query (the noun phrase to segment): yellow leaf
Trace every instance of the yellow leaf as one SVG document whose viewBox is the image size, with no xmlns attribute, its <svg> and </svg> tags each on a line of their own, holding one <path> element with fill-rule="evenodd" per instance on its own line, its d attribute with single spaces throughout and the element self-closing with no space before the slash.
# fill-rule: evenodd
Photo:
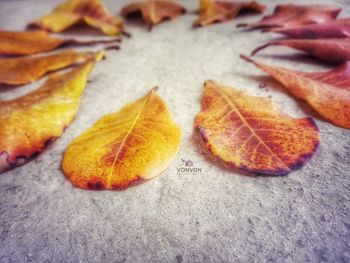
<svg viewBox="0 0 350 263">
<path fill-rule="evenodd" d="M 284 175 L 302 166 L 312 157 L 316 150 L 319 143 L 319 135 L 318 128 L 315 123 L 311 118 L 294 119 L 288 116 L 272 105 L 270 101 L 264 98 L 251 96 L 240 91 L 220 85 L 211 81 L 206 81 L 204 95 L 202 102 L 202 111 L 196 116 L 195 127 L 198 129 L 206 147 L 211 154 L 222 161 L 229 166 L 246 172 L 270 175 Z"/>
<path fill-rule="evenodd" d="M 178 151 L 180 140 L 180 128 L 175 124 L 167 107 L 163 101 L 156 93 L 154 88 L 147 95 L 136 101 L 123 107 L 119 112 L 107 115 L 98 121 L 95 125 L 75 139 L 66 149 L 62 163 L 63 171 L 71 182 L 76 186 L 85 189 L 97 189 L 101 190 L 108 189 L 119 190 L 124 189 L 134 184 L 151 179 L 157 176 L 167 168 Z"/>
<path fill-rule="evenodd" d="M 22 97 L 8 101 L 0 101 L 0 172 L 4 171 L 24 163 L 42 151 L 48 143 L 54 140 L 62 135 L 65 128 L 72 122 L 76 115 L 80 102 L 80 97 L 85 87 L 88 75 L 95 63 L 91 60 L 64 74 L 54 74 L 39 88 Z M 100 53 L 97 58 L 99 60 Z"/>
<path fill-rule="evenodd" d="M 30 57 L 8 58 L 0 59 L 0 83 L 12 85 L 19 85 L 29 83 L 35 81 L 47 73 L 61 69 L 75 64 L 80 63 L 93 59 L 95 55 L 93 52 L 77 52 L 73 50 L 67 50 L 56 54 L 44 56 L 36 57 Z"/>
<path fill-rule="evenodd" d="M 224 22 L 235 19 L 236 16 L 241 12 L 246 11 L 250 11 L 260 13 L 264 12 L 265 6 L 258 3 L 254 1 L 248 2 L 239 2 L 225 1 L 203 0 L 199 0 L 199 14 L 198 19 L 194 22 L 193 26 L 195 27 L 202 26 L 206 26 L 210 24 L 220 22 Z"/>
<path fill-rule="evenodd" d="M 35 25 L 41 28 L 55 32 L 60 32 L 64 31 L 70 27 L 82 21 L 91 26 L 99 29 L 103 32 L 108 35 L 116 35 L 122 32 L 123 28 L 123 23 L 117 18 L 111 15 L 103 3 L 99 0 L 69 0 L 56 7 L 50 14 L 43 17 L 33 22 L 29 25 Z"/>
</svg>

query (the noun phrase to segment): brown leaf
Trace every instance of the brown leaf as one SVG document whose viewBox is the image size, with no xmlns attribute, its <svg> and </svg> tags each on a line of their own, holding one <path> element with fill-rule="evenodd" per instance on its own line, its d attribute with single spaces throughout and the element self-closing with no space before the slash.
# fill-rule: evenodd
<svg viewBox="0 0 350 263">
<path fill-rule="evenodd" d="M 44 75 L 49 72 L 55 71 L 75 64 L 84 62 L 92 59 L 95 57 L 95 53 L 91 52 L 77 52 L 73 50 L 66 50 L 59 53 L 45 56 L 35 57 L 30 57 L 8 58 L 0 59 L 0 83 L 11 85 L 20 85 L 36 81 L 38 79 Z"/>
<path fill-rule="evenodd" d="M 65 129 L 74 119 L 80 104 L 80 97 L 86 85 L 87 78 L 94 64 L 94 60 L 90 60 L 68 72 L 61 74 L 53 74 L 48 79 L 41 87 L 21 97 L 12 100 L 0 101 L 0 173 L 7 170 L 20 165 L 28 161 L 44 150 L 48 143 L 56 139 L 62 135 Z M 99 52 L 96 56 L 96 60 L 100 60 L 104 54 Z"/>
<path fill-rule="evenodd" d="M 204 0 L 200 0 L 199 15 L 198 19 L 194 22 L 193 26 L 205 26 L 214 23 L 219 22 L 223 22 L 233 20 L 240 12 L 245 11 L 250 11 L 260 13 L 264 12 L 265 6 L 261 5 L 254 1 L 248 2 L 234 2 L 222 1 Z"/>
<path fill-rule="evenodd" d="M 302 25 L 320 23 L 326 22 L 335 19 L 341 11 L 341 8 L 331 5 L 303 5 L 284 4 L 280 5 L 277 5 L 272 15 L 266 16 L 260 21 L 255 23 L 249 24 L 240 24 L 236 26 L 248 26 L 252 28 L 260 28 L 283 27 L 288 27 Z"/>
<path fill-rule="evenodd" d="M 147 1 L 141 1 L 134 3 L 129 4 L 122 9 L 122 16 L 127 17 L 141 16 L 148 25 L 150 30 L 154 24 L 155 25 L 158 24 L 165 20 L 169 19 L 173 19 L 181 15 L 186 12 L 185 8 L 171 0 L 151 0 Z"/>
<path fill-rule="evenodd" d="M 347 62 L 335 69 L 330 71 L 318 73 L 312 73 L 296 71 L 280 67 L 272 66 L 257 62 L 243 55 L 240 56 L 247 61 L 252 63 L 259 68 L 268 74 L 283 85 L 289 92 L 298 98 L 304 100 L 317 112 L 326 120 L 338 126 L 345 128 L 350 129 L 350 62 Z"/>
<path fill-rule="evenodd" d="M 117 18 L 111 15 L 107 9 L 104 5 L 101 0 L 68 0 L 62 4 L 58 6 L 48 15 L 44 16 L 37 20 L 30 23 L 30 25 L 38 26 L 40 28 L 54 32 L 62 32 L 74 25 L 83 22 L 91 26 L 99 29 L 108 35 L 117 35 L 123 31 L 123 23 Z"/>
<path fill-rule="evenodd" d="M 306 25 L 296 26 L 285 28 L 279 28 L 273 29 L 270 31 L 277 33 L 283 34 L 293 38 L 313 39 L 320 38 L 345 38 L 350 37 L 350 18 L 345 19 L 341 19 L 333 20 L 318 24 L 314 24 Z"/>
<path fill-rule="evenodd" d="M 221 160 L 230 167 L 248 172 L 269 175 L 285 175 L 303 166 L 314 155 L 319 143 L 319 135 L 318 128 L 311 118 L 296 119 L 288 116 L 276 107 L 266 98 L 251 96 L 241 91 L 224 86 L 211 81 L 206 80 L 201 112 L 196 116 L 195 126 L 198 130 L 208 151 L 215 157 Z"/>
<path fill-rule="evenodd" d="M 63 38 L 51 37 L 46 31 L 42 30 L 38 30 L 36 31 L 26 31 L 22 32 L 16 31 L 0 31 L 0 55 L 27 55 L 50 51 L 58 48 L 62 46 L 80 46 L 96 44 L 103 43 L 115 43 L 120 41 L 119 37 L 108 40 L 96 40 L 86 41 L 74 39 L 67 38 Z"/>
<path fill-rule="evenodd" d="M 285 46 L 289 47 L 306 52 L 311 55 L 322 60 L 335 63 L 338 63 L 350 60 L 350 38 L 331 38 L 327 39 L 286 39 L 273 41 L 257 48 L 251 53 L 254 55 L 263 49 L 269 46 Z"/>
</svg>

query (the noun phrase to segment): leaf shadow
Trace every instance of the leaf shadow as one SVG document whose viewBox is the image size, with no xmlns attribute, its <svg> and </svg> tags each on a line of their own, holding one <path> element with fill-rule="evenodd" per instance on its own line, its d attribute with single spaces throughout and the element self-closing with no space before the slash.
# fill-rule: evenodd
<svg viewBox="0 0 350 263">
<path fill-rule="evenodd" d="M 3 92 L 7 93 L 8 92 L 14 91 L 24 86 L 26 84 L 20 85 L 15 85 L 0 83 L 0 93 Z"/>
<path fill-rule="evenodd" d="M 125 21 L 124 21 L 127 25 L 135 27 L 143 28 L 146 30 L 150 31 L 150 27 L 151 28 L 145 21 L 142 17 L 142 16 L 141 12 L 137 11 L 138 12 L 134 12 L 127 15 Z"/>
<path fill-rule="evenodd" d="M 105 37 L 106 35 L 100 30 L 96 28 L 94 28 L 84 23 L 80 23 L 71 27 L 64 31 L 64 34 L 71 35 L 75 37 L 77 36 L 78 37 Z"/>
</svg>

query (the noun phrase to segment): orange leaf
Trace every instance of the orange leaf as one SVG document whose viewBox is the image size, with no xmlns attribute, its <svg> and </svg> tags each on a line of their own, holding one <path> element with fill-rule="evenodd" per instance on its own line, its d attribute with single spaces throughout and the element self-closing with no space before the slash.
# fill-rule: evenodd
<svg viewBox="0 0 350 263">
<path fill-rule="evenodd" d="M 339 19 L 333 20 L 318 24 L 304 25 L 296 26 L 285 28 L 278 28 L 271 30 L 273 32 L 283 34 L 293 38 L 315 39 L 318 38 L 343 38 L 350 37 L 350 17 L 345 19 Z"/>
<path fill-rule="evenodd" d="M 64 38 L 58 38 L 49 36 L 47 32 L 42 30 L 38 30 L 36 31 L 19 32 L 13 31 L 0 31 L 0 55 L 27 55 L 50 51 L 58 48 L 62 46 L 73 45 L 88 45 L 102 43 L 113 43 L 121 41 L 117 38 L 106 40 L 98 40 L 84 41 L 72 39 Z"/>
<path fill-rule="evenodd" d="M 51 75 L 47 81 L 39 88 L 22 97 L 8 101 L 0 101 L 0 172 L 2 172 L 24 163 L 42 151 L 46 147 L 47 143 L 52 141 L 61 136 L 64 130 L 73 120 L 79 107 L 80 97 L 85 87 L 88 75 L 92 68 L 94 63 L 93 61 L 88 61 L 67 73 Z M 101 52 L 95 56 L 97 60 L 101 59 L 103 54 Z"/>
<path fill-rule="evenodd" d="M 222 1 L 204 0 L 200 0 L 199 17 L 194 23 L 193 26 L 205 26 L 213 23 L 220 22 L 225 22 L 233 19 L 242 11 L 251 11 L 261 13 L 264 11 L 265 7 L 264 5 L 261 5 L 254 1 L 248 2 L 234 2 Z"/>
<path fill-rule="evenodd" d="M 264 98 L 260 97 L 251 96 L 241 91 L 220 85 L 212 81 L 206 81 L 201 111 L 197 116 L 195 122 L 195 127 L 198 129 L 206 147 L 212 155 L 218 158 L 231 167 L 248 172 L 253 173 L 269 175 L 285 175 L 301 167 L 312 157 L 316 150 L 319 143 L 319 137 L 318 128 L 311 118 L 294 119 L 283 113 L 268 100 Z"/>
<path fill-rule="evenodd" d="M 285 39 L 273 41 L 257 48 L 251 53 L 254 55 L 263 49 L 269 46 L 285 46 L 306 52 L 312 55 L 317 58 L 327 61 L 336 63 L 343 62 L 350 60 L 350 38 L 331 38 L 327 39 Z"/>
<path fill-rule="evenodd" d="M 105 189 L 122 190 L 134 184 L 142 182 L 153 178 L 157 176 L 167 168 L 178 151 L 180 140 L 180 129 L 174 122 L 171 117 L 170 113 L 162 99 L 157 95 L 154 88 L 147 95 L 134 102 L 123 107 L 119 112 L 107 115 L 98 121 L 95 125 L 75 139 L 66 149 L 62 163 L 63 171 L 71 182 L 79 188 L 105 190 Z"/>
<path fill-rule="evenodd" d="M 47 73 L 53 71 L 61 69 L 75 64 L 80 63 L 93 59 L 95 55 L 93 52 L 77 52 L 73 50 L 67 50 L 56 54 L 44 56 L 36 57 L 30 57 L 8 58 L 0 59 L 0 83 L 12 85 L 19 85 L 29 83 L 35 81 Z"/>
<path fill-rule="evenodd" d="M 48 15 L 44 16 L 37 20 L 32 22 L 30 25 L 34 25 L 44 29 L 49 30 L 55 32 L 62 32 L 74 25 L 83 22 L 95 28 L 99 29 L 103 32 L 108 35 L 116 35 L 122 32 L 123 28 L 123 23 L 117 18 L 111 15 L 107 9 L 104 5 L 100 0 L 69 0 L 58 6 Z"/>
<path fill-rule="evenodd" d="M 126 6 L 122 10 L 122 15 L 125 17 L 141 16 L 146 22 L 149 26 L 149 30 L 154 25 L 158 24 L 167 19 L 173 19 L 181 15 L 186 12 L 185 8 L 178 4 L 172 1 L 166 0 L 150 0 L 148 1 L 142 1 L 130 4 Z"/>
<path fill-rule="evenodd" d="M 271 66 L 254 61 L 249 58 L 242 56 L 246 60 L 250 62 L 271 76 L 280 83 L 291 93 L 298 98 L 305 100 L 308 104 L 324 118 L 335 125 L 345 128 L 350 129 L 350 62 L 347 62 L 335 69 L 330 71 L 319 73 L 309 73 L 291 70 L 284 68 Z"/>
<path fill-rule="evenodd" d="M 310 24 L 323 23 L 335 19 L 341 11 L 341 8 L 331 5 L 303 5 L 284 4 L 280 5 L 277 5 L 272 15 L 266 16 L 260 21 L 255 23 L 249 24 L 240 24 L 236 26 L 248 26 L 252 28 L 263 28 L 284 27 L 288 27 L 302 25 Z"/>
</svg>

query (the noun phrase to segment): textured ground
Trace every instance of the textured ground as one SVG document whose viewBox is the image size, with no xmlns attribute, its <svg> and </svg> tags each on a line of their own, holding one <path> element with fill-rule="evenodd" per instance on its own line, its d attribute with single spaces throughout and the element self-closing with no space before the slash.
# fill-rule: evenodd
<svg viewBox="0 0 350 263">
<path fill-rule="evenodd" d="M 35 160 L 21 167 L 0 175 L 0 262 L 267 262 L 350 262 L 350 132 L 322 121 L 307 105 L 294 99 L 282 90 L 278 84 L 266 77 L 251 65 L 239 59 L 239 53 L 248 54 L 255 47 L 274 36 L 257 32 L 241 32 L 234 27 L 237 22 L 254 21 L 260 17 L 245 16 L 233 22 L 195 30 L 190 27 L 196 15 L 188 14 L 172 22 L 162 24 L 149 33 L 141 23 L 126 24 L 133 37 L 122 42 L 122 50 L 109 52 L 107 60 L 96 65 L 86 89 L 77 118 L 64 135 Z M 286 112 L 295 117 L 309 115 L 314 117 L 321 131 L 321 146 L 318 152 L 304 168 L 284 177 L 250 177 L 230 172 L 211 163 L 194 143 L 192 126 L 194 117 L 199 110 L 203 81 L 210 79 L 269 98 Z M 106 113 L 116 111 L 126 103 L 137 99 L 155 85 L 160 87 L 159 92 L 168 104 L 183 132 L 181 148 L 177 158 L 163 175 L 147 183 L 119 192 L 84 191 L 73 187 L 59 169 L 62 153 L 69 142 Z M 52 9 L 59 1 L 33 0 L 0 0 L 0 29 L 23 29 L 26 23 Z M 326 70 L 326 65 L 300 55 L 286 48 L 269 48 L 256 57 L 266 62 L 302 70 Z M 195 167 L 202 168 L 202 173 L 196 174 L 176 173 L 182 163 L 181 159 L 192 160 Z M 12 98 L 38 86 L 38 83 L 29 87 L 0 92 L 1 99 Z M 350 1 L 315 0 L 301 1 L 294 0 L 293 3 L 336 3 L 350 6 Z M 126 1 L 109 0 L 106 5 L 115 13 Z M 196 7 L 196 1 L 182 1 L 193 12 Z M 267 3 L 269 13 L 274 4 L 282 1 L 260 1 Z M 267 88 L 259 88 L 259 83 L 265 83 Z"/>
</svg>

